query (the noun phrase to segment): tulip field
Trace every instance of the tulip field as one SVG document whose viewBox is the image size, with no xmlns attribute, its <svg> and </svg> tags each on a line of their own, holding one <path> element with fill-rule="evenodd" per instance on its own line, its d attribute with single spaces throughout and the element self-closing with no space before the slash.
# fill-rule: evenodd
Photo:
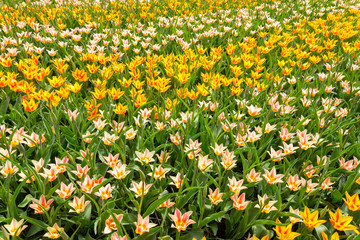
<svg viewBox="0 0 360 240">
<path fill-rule="evenodd" d="M 102 0 L 2 0 L 0 4 L 0 239 L 139 240 L 271 240 L 360 240 L 360 2 L 354 0 Z"/>
</svg>

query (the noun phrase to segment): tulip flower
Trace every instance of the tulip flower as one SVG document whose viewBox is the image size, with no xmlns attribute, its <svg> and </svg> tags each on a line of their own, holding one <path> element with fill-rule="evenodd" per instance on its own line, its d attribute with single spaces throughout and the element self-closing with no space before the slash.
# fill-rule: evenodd
<svg viewBox="0 0 360 240">
<path fill-rule="evenodd" d="M 359 231 L 357 231 L 358 227 L 355 226 L 350 224 L 353 219 L 353 217 L 349 216 L 343 217 L 341 212 L 339 208 L 338 208 L 336 212 L 334 214 L 333 212 L 329 210 L 330 218 L 330 222 L 333 226 L 333 227 L 339 231 L 347 231 L 352 230 L 358 234 L 359 234 Z"/>
<path fill-rule="evenodd" d="M 138 221 L 134 223 L 136 227 L 136 228 L 135 232 L 140 235 L 142 235 L 147 232 L 149 232 L 150 228 L 152 228 L 156 226 L 157 225 L 153 223 L 149 223 L 149 216 L 148 216 L 143 219 L 140 214 L 139 216 L 138 214 Z"/>
<path fill-rule="evenodd" d="M 326 220 L 318 220 L 318 212 L 317 210 L 311 213 L 308 207 L 305 206 L 305 208 L 304 212 L 300 212 L 300 214 L 303 219 L 303 223 L 311 230 L 312 230 L 316 227 L 317 227 L 322 224 L 326 222 Z"/>
<path fill-rule="evenodd" d="M 78 214 L 84 211 L 86 206 L 91 202 L 89 201 L 84 201 L 85 199 L 85 195 L 83 195 L 79 200 L 79 198 L 75 196 L 73 202 L 71 202 L 70 201 L 69 206 L 73 208 L 74 210 L 71 209 L 69 212 L 76 212 Z"/>
<path fill-rule="evenodd" d="M 279 240 L 292 240 L 301 235 L 300 233 L 292 232 L 292 224 L 290 224 L 286 226 L 277 226 L 274 228 L 273 229 L 276 233 Z M 278 218 L 276 221 L 277 223 L 281 223 Z"/>
<path fill-rule="evenodd" d="M 169 215 L 175 224 L 176 225 L 172 224 L 171 226 L 172 228 L 176 228 L 179 232 L 181 231 L 185 231 L 187 227 L 191 224 L 197 223 L 189 218 L 192 213 L 192 211 L 187 212 L 182 215 L 179 209 L 176 208 L 175 210 L 175 214 L 174 215 L 170 214 Z"/>
<path fill-rule="evenodd" d="M 44 234 L 44 238 L 45 237 L 52 239 L 56 239 L 60 238 L 61 234 L 64 230 L 64 228 L 59 227 L 57 223 L 56 223 L 52 226 L 54 227 L 47 227 L 48 232 Z"/>
<path fill-rule="evenodd" d="M 143 182 L 141 180 L 139 184 L 133 181 L 132 180 L 133 187 L 129 189 L 137 194 L 134 196 L 137 198 L 147 194 L 149 190 L 152 185 L 152 184 L 147 185 Z"/>
<path fill-rule="evenodd" d="M 117 230 L 117 227 L 115 222 L 112 216 L 110 215 L 105 222 L 105 226 L 104 233 L 105 234 L 111 233 L 113 230 Z M 123 218 L 123 214 L 118 214 L 120 215 L 114 214 L 116 218 L 119 221 L 117 222 L 121 222 Z"/>
<path fill-rule="evenodd" d="M 19 236 L 22 231 L 26 228 L 27 228 L 27 225 L 22 226 L 24 221 L 24 219 L 17 221 L 16 219 L 12 219 L 11 223 L 9 224 L 5 224 L 4 226 L 8 232 L 9 232 L 10 236 Z"/>
<path fill-rule="evenodd" d="M 43 211 L 44 208 L 47 212 L 50 208 L 50 206 L 54 199 L 51 199 L 47 201 L 46 200 L 44 195 L 41 195 L 40 200 L 32 199 L 33 203 L 29 205 L 30 207 L 31 208 L 35 210 L 35 214 L 41 214 L 45 213 Z"/>
<path fill-rule="evenodd" d="M 345 203 L 349 209 L 349 210 L 354 211 L 359 211 L 360 209 L 360 202 L 359 195 L 357 193 L 352 196 L 351 197 L 347 191 L 345 193 L 346 197 L 346 201 L 343 197 L 343 199 L 345 202 Z"/>
<path fill-rule="evenodd" d="M 208 196 L 212 204 L 216 205 L 223 201 L 221 198 L 223 194 L 224 193 L 220 193 L 218 188 L 217 187 L 215 191 L 213 191 L 210 187 L 209 190 L 210 194 Z"/>
</svg>

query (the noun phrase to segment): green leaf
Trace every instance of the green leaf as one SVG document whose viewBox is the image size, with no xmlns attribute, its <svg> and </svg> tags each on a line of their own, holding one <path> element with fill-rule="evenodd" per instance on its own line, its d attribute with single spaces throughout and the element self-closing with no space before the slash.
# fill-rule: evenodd
<svg viewBox="0 0 360 240">
<path fill-rule="evenodd" d="M 252 227 L 252 231 L 255 236 L 260 239 L 265 236 L 269 235 L 270 239 L 272 238 L 273 232 L 267 229 L 266 229 L 264 225 L 255 225 L 253 226 Z"/>
<path fill-rule="evenodd" d="M 215 235 L 216 237 L 218 230 L 218 224 L 215 222 L 213 222 L 209 224 L 209 227 L 212 231 L 214 236 Z"/>
<path fill-rule="evenodd" d="M 270 225 L 283 226 L 287 226 L 287 224 L 283 223 L 278 223 L 272 220 L 256 220 L 247 226 L 250 227 L 248 226 L 263 225 Z"/>
<path fill-rule="evenodd" d="M 360 240 L 360 235 L 359 235 L 355 237 L 354 240 Z"/>
<path fill-rule="evenodd" d="M 344 186 L 342 190 L 342 193 L 345 194 L 346 190 L 347 192 L 349 188 L 353 185 L 356 180 L 357 174 L 355 173 L 356 174 L 351 174 L 347 179 L 346 184 Z"/>
<path fill-rule="evenodd" d="M 5 113 L 6 113 L 9 106 L 9 101 L 10 101 L 9 97 L 6 97 L 6 100 L 2 102 L 2 104 L 0 106 L 0 112 L 1 116 L 5 115 Z"/>
<path fill-rule="evenodd" d="M 339 190 L 335 190 L 331 192 L 331 193 L 332 199 L 333 197 L 332 203 L 338 203 L 342 202 L 342 195 Z"/>
<path fill-rule="evenodd" d="M 28 194 L 24 199 L 18 206 L 18 207 L 22 208 L 27 206 L 31 201 L 34 197 L 30 194 Z"/>
<path fill-rule="evenodd" d="M 194 238 L 198 240 L 202 239 L 204 236 L 204 231 L 201 229 L 196 229 L 189 232 L 189 233 L 184 235 L 179 238 L 182 240 L 192 240 Z"/>
<path fill-rule="evenodd" d="M 28 231 L 26 235 L 26 239 L 27 237 L 28 239 L 32 236 L 38 233 L 38 232 L 43 231 L 43 229 L 35 225 L 32 225 Z"/>
<path fill-rule="evenodd" d="M 18 186 L 15 191 L 11 199 L 10 206 L 10 208 L 13 210 L 10 212 L 14 213 L 14 216 L 11 217 L 15 217 L 17 208 L 16 203 L 15 204 L 16 199 L 22 188 L 26 182 L 27 181 L 22 181 Z"/>
<path fill-rule="evenodd" d="M 170 235 L 165 235 L 167 236 L 158 237 L 159 240 L 172 240 L 174 239 L 169 236 Z"/>
<path fill-rule="evenodd" d="M 199 191 L 196 189 L 194 189 L 190 191 L 184 196 L 182 197 L 181 198 L 178 203 L 177 206 L 178 209 L 184 208 L 182 207 L 187 204 L 188 203 L 189 203 L 190 198 L 191 198 Z"/>
<path fill-rule="evenodd" d="M 90 204 L 88 204 L 85 209 L 84 212 L 84 219 L 87 221 L 85 222 L 90 222 L 91 216 L 92 205 Z"/>
<path fill-rule="evenodd" d="M 176 196 L 176 193 L 170 193 L 172 194 L 167 194 L 159 199 L 153 202 L 147 209 L 143 215 L 143 217 L 145 217 L 153 213 L 158 206 L 167 200 L 174 196 Z"/>
<path fill-rule="evenodd" d="M 33 224 L 39 227 L 45 231 L 47 231 L 47 227 L 49 226 L 42 221 L 35 219 L 29 217 L 21 214 L 20 217 L 24 219 L 32 224 Z"/>
<path fill-rule="evenodd" d="M 161 144 L 163 145 L 159 145 L 155 150 L 155 152 L 157 152 L 162 149 L 169 147 L 170 147 L 174 144 Z"/>
<path fill-rule="evenodd" d="M 203 227 L 207 224 L 214 220 L 219 218 L 225 215 L 227 211 L 222 211 L 215 213 L 211 215 L 210 216 L 205 218 L 200 222 L 199 221 L 198 228 L 202 228 Z"/>
<path fill-rule="evenodd" d="M 81 226 L 80 224 L 78 227 L 72 235 L 70 239 L 71 240 L 73 240 Z"/>
</svg>

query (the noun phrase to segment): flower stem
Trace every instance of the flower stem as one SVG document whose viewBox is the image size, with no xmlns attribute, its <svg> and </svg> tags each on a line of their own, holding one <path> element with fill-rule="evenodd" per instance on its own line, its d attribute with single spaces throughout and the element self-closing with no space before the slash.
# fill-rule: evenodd
<svg viewBox="0 0 360 240">
<path fill-rule="evenodd" d="M 180 231 L 178 230 L 176 234 L 176 240 L 180 240 Z"/>
</svg>

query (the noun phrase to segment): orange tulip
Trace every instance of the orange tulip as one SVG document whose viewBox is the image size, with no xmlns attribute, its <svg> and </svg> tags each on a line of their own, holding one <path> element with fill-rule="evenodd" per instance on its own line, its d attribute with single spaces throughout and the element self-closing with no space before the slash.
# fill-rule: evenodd
<svg viewBox="0 0 360 240">
<path fill-rule="evenodd" d="M 305 206 L 305 208 L 304 212 L 300 212 L 300 216 L 301 215 L 303 219 L 303 223 L 311 230 L 326 222 L 326 220 L 318 220 L 318 212 L 317 210 L 311 213 L 308 207 Z"/>
<path fill-rule="evenodd" d="M 37 102 L 37 103 L 33 100 L 35 99 L 29 99 L 31 100 L 26 101 L 28 100 L 23 100 L 22 104 L 24 107 L 25 111 L 31 112 L 35 111 L 38 107 L 40 103 L 41 102 Z"/>
</svg>

